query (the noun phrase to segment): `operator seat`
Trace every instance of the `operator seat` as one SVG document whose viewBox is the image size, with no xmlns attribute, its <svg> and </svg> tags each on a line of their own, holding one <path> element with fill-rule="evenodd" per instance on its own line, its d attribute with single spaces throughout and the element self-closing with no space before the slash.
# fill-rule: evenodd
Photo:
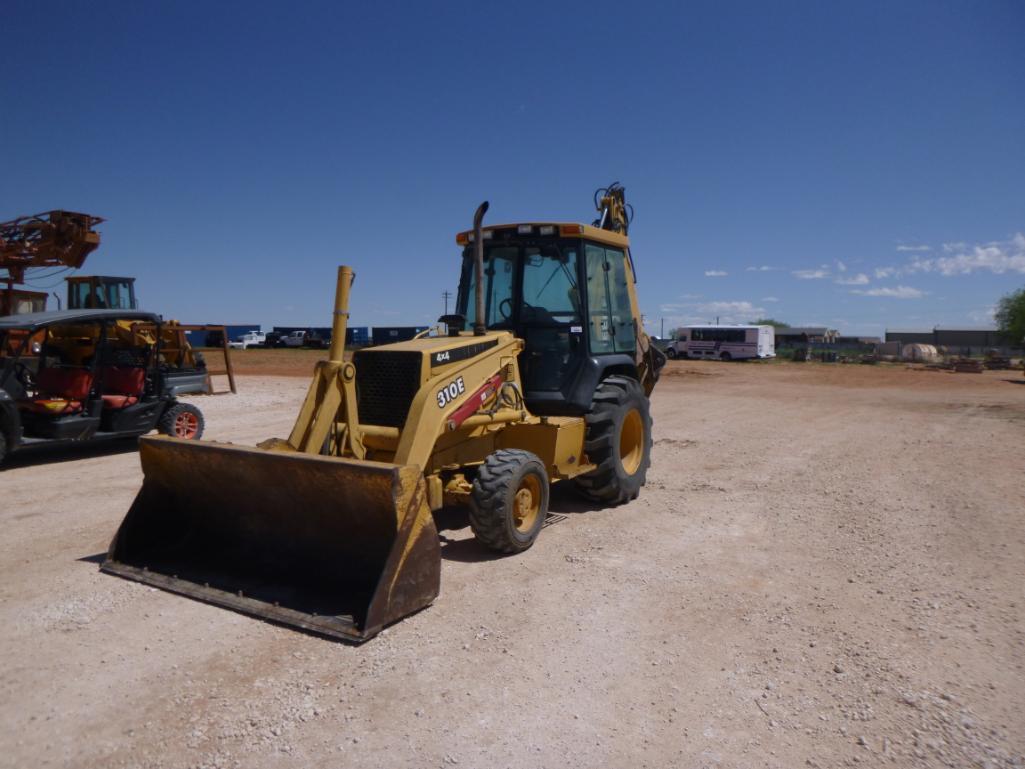
<svg viewBox="0 0 1025 769">
<path fill-rule="evenodd" d="M 103 408 L 109 410 L 119 410 L 137 403 L 145 388 L 146 368 L 135 366 L 109 366 L 103 372 L 101 397 L 103 401 Z"/>
<path fill-rule="evenodd" d="M 75 366 L 49 366 L 39 370 L 36 377 L 37 387 L 34 397 L 19 399 L 18 404 L 19 408 L 36 413 L 59 416 L 81 412 L 83 407 L 83 401 L 87 399 L 93 383 L 93 375 L 88 369 Z"/>
</svg>

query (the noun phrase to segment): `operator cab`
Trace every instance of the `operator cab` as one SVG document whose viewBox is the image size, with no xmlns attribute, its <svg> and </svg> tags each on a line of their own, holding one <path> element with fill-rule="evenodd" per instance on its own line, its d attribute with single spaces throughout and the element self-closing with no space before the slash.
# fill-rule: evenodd
<svg viewBox="0 0 1025 769">
<path fill-rule="evenodd" d="M 82 309 L 101 309 L 134 310 L 138 308 L 134 292 L 134 278 L 106 276 L 74 276 L 66 279 L 68 284 L 67 309 L 71 310 Z"/>
<path fill-rule="evenodd" d="M 537 414 L 578 415 L 589 411 L 595 385 L 610 373 L 627 373 L 636 377 L 636 308 L 632 306 L 629 286 L 634 280 L 630 262 L 628 238 L 617 233 L 581 224 L 536 223 L 488 227 L 483 230 L 485 326 L 490 330 L 508 330 L 524 341 L 525 347 L 519 361 L 528 407 Z M 472 330 L 476 319 L 473 232 L 459 233 L 456 243 L 465 246 L 457 306 L 463 330 Z"/>
</svg>

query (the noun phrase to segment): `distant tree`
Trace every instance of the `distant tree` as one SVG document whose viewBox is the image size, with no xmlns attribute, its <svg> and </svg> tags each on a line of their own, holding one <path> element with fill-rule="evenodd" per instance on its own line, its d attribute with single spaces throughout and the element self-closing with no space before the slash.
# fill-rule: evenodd
<svg viewBox="0 0 1025 769">
<path fill-rule="evenodd" d="M 1022 341 L 1025 337 L 1025 287 L 1004 296 L 998 301 L 995 318 L 999 330 L 1016 342 Z"/>
<path fill-rule="evenodd" d="M 776 328 L 788 328 L 790 324 L 770 318 L 766 318 L 753 321 L 752 325 L 770 325 Z"/>
</svg>

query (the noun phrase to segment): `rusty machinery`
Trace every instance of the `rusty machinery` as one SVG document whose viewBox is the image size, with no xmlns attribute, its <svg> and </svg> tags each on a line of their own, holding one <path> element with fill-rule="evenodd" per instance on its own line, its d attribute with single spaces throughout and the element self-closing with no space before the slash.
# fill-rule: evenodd
<svg viewBox="0 0 1025 769">
<path fill-rule="evenodd" d="M 0 277 L 5 286 L 0 296 L 0 316 L 13 313 L 19 302 L 26 303 L 32 311 L 45 309 L 45 293 L 14 289 L 15 284 L 24 284 L 27 270 L 35 268 L 56 268 L 75 269 L 80 268 L 89 254 L 100 245 L 100 233 L 94 228 L 104 220 L 100 217 L 71 211 L 55 210 L 17 218 L 0 224 L 0 269 L 6 269 L 7 275 Z"/>
</svg>

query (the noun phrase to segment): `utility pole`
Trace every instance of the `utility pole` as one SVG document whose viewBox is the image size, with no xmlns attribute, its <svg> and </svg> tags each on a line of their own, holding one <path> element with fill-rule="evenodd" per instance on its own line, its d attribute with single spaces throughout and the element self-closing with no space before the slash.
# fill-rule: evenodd
<svg viewBox="0 0 1025 769">
<path fill-rule="evenodd" d="M 664 339 L 665 338 L 664 329 L 664 317 L 663 317 L 661 318 L 660 319 L 660 339 Z"/>
<path fill-rule="evenodd" d="M 449 300 L 452 295 L 448 290 L 444 290 L 442 295 L 443 297 L 445 310 L 444 314 L 448 316 L 448 306 Z"/>
</svg>

